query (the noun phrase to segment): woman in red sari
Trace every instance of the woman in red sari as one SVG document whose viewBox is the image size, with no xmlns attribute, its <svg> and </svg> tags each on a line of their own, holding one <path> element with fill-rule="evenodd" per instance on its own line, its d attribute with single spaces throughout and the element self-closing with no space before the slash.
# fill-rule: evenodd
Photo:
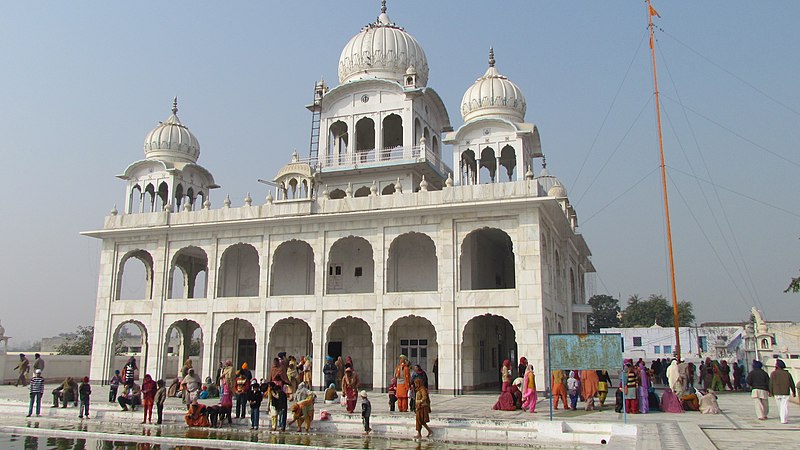
<svg viewBox="0 0 800 450">
<path fill-rule="evenodd" d="M 351 367 L 347 367 L 342 381 L 342 387 L 346 402 L 346 408 L 348 413 L 353 413 L 355 409 L 357 401 L 357 395 L 359 384 L 359 380 L 357 375 Z"/>
</svg>

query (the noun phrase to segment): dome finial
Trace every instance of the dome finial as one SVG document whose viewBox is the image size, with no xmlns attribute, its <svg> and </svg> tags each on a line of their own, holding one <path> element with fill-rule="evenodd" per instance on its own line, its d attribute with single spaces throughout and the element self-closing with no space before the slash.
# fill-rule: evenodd
<svg viewBox="0 0 800 450">
<path fill-rule="evenodd" d="M 381 13 L 384 14 L 387 12 L 386 0 L 382 0 L 381 3 Z"/>
<path fill-rule="evenodd" d="M 175 96 L 173 100 L 172 112 L 173 114 L 177 114 L 178 110 L 177 103 L 177 96 Z"/>
<path fill-rule="evenodd" d="M 495 62 L 494 53 L 493 47 L 490 47 L 489 52 L 489 57 L 488 64 L 489 62 L 489 67 L 493 67 L 495 66 Z"/>
<path fill-rule="evenodd" d="M 546 163 L 546 158 L 543 154 L 542 159 L 542 168 L 545 169 L 546 169 L 547 164 Z"/>
</svg>

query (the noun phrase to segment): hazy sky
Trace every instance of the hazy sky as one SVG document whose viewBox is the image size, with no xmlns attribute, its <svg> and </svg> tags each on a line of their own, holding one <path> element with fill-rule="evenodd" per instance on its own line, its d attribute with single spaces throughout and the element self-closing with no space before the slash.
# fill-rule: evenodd
<svg viewBox="0 0 800 450">
<path fill-rule="evenodd" d="M 312 88 L 319 77 L 336 86 L 338 57 L 348 40 L 378 15 L 379 0 L 286 2 L 200 1 L 53 1 L 0 3 L 0 172 L 6 192 L 2 197 L 1 321 L 14 342 L 53 335 L 93 322 L 100 242 L 77 233 L 100 228 L 111 207 L 124 205 L 125 183 L 114 177 L 143 156 L 143 136 L 169 114 L 173 96 L 179 96 L 179 117 L 200 140 L 200 161 L 223 187 L 212 193 L 212 207 L 220 207 L 226 194 L 239 206 L 248 192 L 260 203 L 268 193 L 257 178 L 271 179 L 296 147 L 301 156 L 308 153 Z M 800 43 L 796 30 L 800 1 L 663 1 L 654 2 L 660 14 L 657 46 L 679 299 L 692 300 L 699 321 L 745 320 L 753 304 L 764 310 L 767 319 L 800 320 L 800 296 L 781 293 L 800 268 L 799 154 L 800 130 Z M 592 251 L 597 274 L 593 292 L 617 296 L 669 294 L 653 97 L 645 8 L 642 1 L 457 1 L 389 0 L 389 16 L 419 40 L 429 58 L 430 85 L 442 96 L 455 128 L 462 123 L 459 111 L 462 93 L 485 71 L 489 45 L 495 48 L 498 70 L 522 88 L 528 103 L 526 120 L 538 126 L 550 173 L 560 178 L 577 210 L 580 227 Z"/>
</svg>

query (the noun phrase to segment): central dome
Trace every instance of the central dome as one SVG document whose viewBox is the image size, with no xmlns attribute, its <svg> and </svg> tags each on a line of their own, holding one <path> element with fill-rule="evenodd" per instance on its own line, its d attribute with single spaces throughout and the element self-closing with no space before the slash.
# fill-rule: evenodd
<svg viewBox="0 0 800 450">
<path fill-rule="evenodd" d="M 340 56 L 338 74 L 340 83 L 356 80 L 374 78 L 388 79 L 402 83 L 407 69 L 412 66 L 416 69 L 418 85 L 425 86 L 427 82 L 429 70 L 425 53 L 417 41 L 409 34 L 390 20 L 386 10 L 385 0 L 381 8 L 381 13 L 375 22 L 366 26 L 346 44 Z"/>
</svg>

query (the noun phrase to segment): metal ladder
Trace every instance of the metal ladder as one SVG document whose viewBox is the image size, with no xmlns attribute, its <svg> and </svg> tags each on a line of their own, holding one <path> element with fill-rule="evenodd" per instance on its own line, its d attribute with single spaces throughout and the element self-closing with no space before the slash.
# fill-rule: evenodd
<svg viewBox="0 0 800 450">
<path fill-rule="evenodd" d="M 321 111 L 321 101 L 323 96 L 328 89 L 323 80 L 316 82 L 315 84 L 313 102 L 307 108 L 312 112 L 311 131 L 309 154 L 309 158 L 313 161 L 317 159 L 318 155 L 320 135 Z"/>
</svg>

